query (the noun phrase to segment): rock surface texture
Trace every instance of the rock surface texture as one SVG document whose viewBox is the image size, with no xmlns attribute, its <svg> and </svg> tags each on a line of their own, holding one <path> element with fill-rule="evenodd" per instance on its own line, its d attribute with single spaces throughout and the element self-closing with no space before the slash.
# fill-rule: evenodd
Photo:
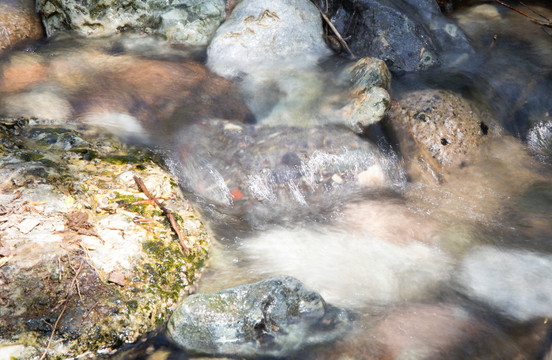
<svg viewBox="0 0 552 360">
<path fill-rule="evenodd" d="M 236 5 L 229 17 L 218 29 L 208 49 L 208 66 L 216 73 L 225 77 L 235 77 L 243 73 L 247 74 L 253 71 L 274 71 L 275 65 L 281 70 L 290 66 L 294 68 L 300 65 L 304 68 L 308 68 L 317 63 L 321 57 L 329 55 L 330 51 L 324 43 L 322 29 L 322 22 L 319 12 L 309 0 L 245 0 Z"/>
<path fill-rule="evenodd" d="M 326 304 L 318 294 L 305 288 L 303 284 L 291 277 L 280 277 L 253 284 L 239 286 L 211 294 L 202 294 L 189 296 L 175 311 L 168 324 L 169 333 L 178 344 L 191 353 L 214 355 L 227 355 L 243 357 L 283 357 L 291 355 L 304 347 L 332 341 L 346 333 L 350 326 L 349 316 L 347 312 Z"/>
<path fill-rule="evenodd" d="M 422 90 L 409 93 L 398 100 L 398 104 L 393 106 L 389 114 L 389 122 L 402 154 L 409 159 L 420 158 L 434 173 L 439 174 L 444 167 L 458 167 L 464 165 L 480 146 L 489 137 L 490 125 L 476 108 L 460 96 L 444 90 Z"/>
<path fill-rule="evenodd" d="M 456 57 L 460 54 L 472 51 L 466 36 L 458 26 L 443 16 L 435 0 L 409 0 L 400 2 L 389 0 L 347 0 L 330 2 L 330 18 L 340 33 L 348 42 L 351 49 L 356 56 L 372 56 L 384 60 L 392 71 L 412 71 L 423 70 L 442 63 L 451 55 Z"/>
<path fill-rule="evenodd" d="M 44 21 L 49 36 L 59 31 L 75 31 L 81 35 L 95 37 L 113 35 L 122 31 L 131 30 L 163 35 L 172 43 L 203 46 L 207 45 L 218 26 L 224 19 L 225 0 L 174 1 L 152 0 L 142 1 L 110 0 L 106 1 L 94 0 L 81 1 L 39 0 L 37 4 Z"/>
<path fill-rule="evenodd" d="M 34 0 L 5 0 L 0 3 L 0 51 L 10 47 L 24 40 L 36 40 L 44 37 L 45 33 L 39 17 L 35 12 Z"/>
<path fill-rule="evenodd" d="M 174 179 L 151 161 L 150 155 L 122 144 L 112 137 L 85 130 L 45 127 L 19 127 L 26 121 L 3 119 L 0 140 L 0 301 L 0 351 L 21 359 L 38 358 L 43 351 L 53 358 L 95 353 L 135 341 L 160 325 L 180 298 L 194 289 L 207 255 L 209 240 L 201 220 L 189 207 Z M 190 252 L 184 253 L 164 214 L 156 207 L 143 202 L 147 198 L 136 185 L 134 176 L 140 177 L 150 192 L 172 211 Z"/>
</svg>

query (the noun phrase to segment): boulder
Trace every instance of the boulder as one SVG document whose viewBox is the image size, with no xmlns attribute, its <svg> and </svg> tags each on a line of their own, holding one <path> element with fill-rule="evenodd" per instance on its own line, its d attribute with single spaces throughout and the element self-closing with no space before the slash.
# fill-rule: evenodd
<svg viewBox="0 0 552 360">
<path fill-rule="evenodd" d="M 218 355 L 227 355 L 241 357 L 282 357 L 289 356 L 306 347 L 333 341 L 346 333 L 351 328 L 350 315 L 345 311 L 326 304 L 321 296 L 305 287 L 302 283 L 291 277 L 279 277 L 252 284 L 243 285 L 211 294 L 199 294 L 193 295 L 184 300 L 170 318 L 168 325 L 168 332 L 173 339 L 188 352 L 195 354 Z"/>
<path fill-rule="evenodd" d="M 163 323 L 180 298 L 192 291 L 205 263 L 210 241 L 203 223 L 184 198 L 174 178 L 152 161 L 152 154 L 122 144 L 113 137 L 90 130 L 65 127 L 21 126 L 29 120 L 3 118 L 0 133 L 0 262 L 2 276 L 0 280 L 0 318 L 0 348 L 13 350 L 12 356 L 21 359 L 38 358 L 44 351 L 52 358 L 71 357 L 87 353 L 94 358 L 98 351 L 106 351 L 137 340 Z M 135 183 L 134 176 L 141 178 L 148 190 L 172 212 L 189 252 L 183 251 L 164 213 L 146 202 L 147 198 Z"/>
<path fill-rule="evenodd" d="M 93 37 L 113 35 L 125 30 L 132 30 L 163 35 L 172 43 L 196 46 L 206 46 L 224 17 L 225 0 L 170 1 L 154 0 L 140 1 L 112 0 L 104 1 L 92 0 L 83 2 L 79 1 L 39 0 L 37 3 L 39 12 L 42 16 L 49 36 L 60 31 L 74 31 L 81 35 Z"/>
<path fill-rule="evenodd" d="M 461 29 L 452 21 L 443 16 L 435 0 L 411 0 L 398 2 L 390 0 L 347 0 L 330 2 L 329 14 L 332 21 L 342 36 L 346 39 L 351 49 L 356 56 L 367 56 L 376 57 L 384 60 L 393 72 L 415 71 L 422 70 L 457 59 L 461 54 L 472 52 L 471 46 Z M 325 8 L 324 1 L 320 1 Z"/>
<path fill-rule="evenodd" d="M 45 36 L 43 27 L 39 17 L 35 12 L 34 0 L 7 0 L 0 3 L 0 51 L 10 47 L 24 40 L 34 40 L 43 38 Z"/>
</svg>

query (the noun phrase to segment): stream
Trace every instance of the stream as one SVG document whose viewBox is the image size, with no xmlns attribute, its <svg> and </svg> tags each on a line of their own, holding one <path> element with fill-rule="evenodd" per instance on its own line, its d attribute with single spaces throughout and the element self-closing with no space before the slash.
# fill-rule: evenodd
<svg viewBox="0 0 552 360">
<path fill-rule="evenodd" d="M 67 98 L 85 123 L 99 123 L 132 142 L 139 142 L 162 154 L 170 171 L 178 175 L 183 188 L 202 213 L 214 237 L 210 263 L 200 281 L 198 293 L 208 293 L 280 275 L 291 275 L 322 296 L 328 303 L 351 311 L 353 330 L 336 342 L 305 349 L 291 358 L 304 359 L 550 359 L 551 331 L 547 321 L 552 312 L 552 47 L 552 32 L 497 4 L 484 3 L 449 14 L 469 38 L 475 51 L 429 71 L 392 75 L 391 100 L 425 88 L 453 91 L 477 105 L 492 136 L 466 164 L 448 169 L 441 179 L 425 171 L 411 172 L 408 164 L 417 160 L 401 152 L 390 133 L 385 119 L 360 135 L 331 119 L 345 90 L 336 79 L 346 60 L 330 55 L 314 69 L 283 74 L 263 72 L 263 77 L 236 82 L 254 115 L 241 108 L 233 98 L 219 98 L 215 111 L 191 100 L 175 112 L 172 105 L 184 101 L 172 90 L 151 82 L 138 66 L 132 73 L 134 57 L 167 64 L 156 71 L 171 73 L 173 65 L 193 60 L 205 61 L 205 49 L 183 49 L 160 46 L 155 38 L 131 37 L 113 40 L 58 39 L 13 51 L 23 74 L 30 76 L 40 64 L 32 59 L 50 59 L 50 69 L 62 68 L 57 85 L 38 88 L 28 100 L 44 118 L 67 118 Z M 177 347 L 161 331 L 121 350 L 112 359 L 185 359 L 191 356 Z M 120 111 L 116 123 L 107 123 L 100 108 L 132 108 L 133 118 Z M 134 81 L 121 83 L 116 75 L 123 68 Z M 145 99 L 156 98 L 145 104 L 129 94 L 135 92 Z M 538 8 L 539 12 L 552 18 L 552 9 Z M 21 95 L 16 88 L 11 96 L 22 104 Z M 107 62 L 115 54 L 118 62 Z M 20 109 L 3 106 L 14 113 Z M 226 121 L 228 114 L 238 121 Z"/>
</svg>

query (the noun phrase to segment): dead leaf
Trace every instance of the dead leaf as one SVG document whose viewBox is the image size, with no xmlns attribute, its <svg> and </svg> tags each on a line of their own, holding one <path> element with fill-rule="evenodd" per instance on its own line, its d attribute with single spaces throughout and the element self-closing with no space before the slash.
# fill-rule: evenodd
<svg viewBox="0 0 552 360">
<path fill-rule="evenodd" d="M 88 214 L 85 212 L 80 211 L 76 212 L 73 212 L 67 215 L 67 220 L 65 224 L 69 230 L 77 232 L 78 234 L 85 235 L 94 236 L 100 238 L 94 228 L 93 224 L 88 222 Z"/>
<path fill-rule="evenodd" d="M 108 282 L 114 283 L 121 286 L 125 286 L 126 284 L 125 276 L 124 275 L 121 271 L 117 270 L 115 270 L 111 272 L 108 277 Z"/>
</svg>

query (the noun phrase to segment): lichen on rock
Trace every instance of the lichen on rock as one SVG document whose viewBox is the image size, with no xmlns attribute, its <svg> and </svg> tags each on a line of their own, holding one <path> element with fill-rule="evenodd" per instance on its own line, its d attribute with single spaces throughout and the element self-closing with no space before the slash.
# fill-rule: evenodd
<svg viewBox="0 0 552 360">
<path fill-rule="evenodd" d="M 73 356 L 101 349 L 105 351 L 135 341 L 160 325 L 181 298 L 192 291 L 206 261 L 210 241 L 203 223 L 184 198 L 175 179 L 152 160 L 156 155 L 121 143 L 113 137 L 86 128 L 56 127 L 21 127 L 22 120 L 8 119 L 1 125 L 0 142 L 0 222 L 1 302 L 0 345 L 19 350 L 12 356 L 24 359 L 39 355 L 45 351 L 51 335 L 52 339 L 47 352 L 51 356 Z M 151 204 L 134 182 L 134 176 L 140 177 L 150 192 L 172 211 L 190 252 L 183 252 L 167 219 L 161 211 Z"/>
</svg>

